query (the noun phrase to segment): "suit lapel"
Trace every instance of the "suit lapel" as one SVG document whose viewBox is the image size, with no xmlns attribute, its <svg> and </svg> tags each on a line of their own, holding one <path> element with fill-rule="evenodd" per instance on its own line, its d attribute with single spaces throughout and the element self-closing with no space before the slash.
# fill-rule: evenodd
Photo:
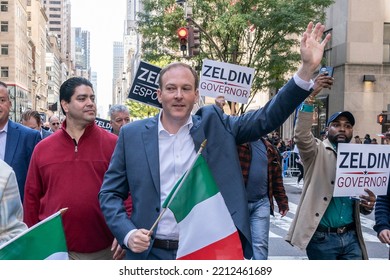
<svg viewBox="0 0 390 280">
<path fill-rule="evenodd" d="M 8 126 L 7 136 L 6 143 L 6 148 L 4 157 L 4 161 L 11 165 L 13 158 L 15 154 L 19 139 L 20 135 L 20 132 L 17 126 L 10 120 L 9 119 Z"/>
<path fill-rule="evenodd" d="M 160 193 L 160 179 L 159 160 L 158 137 L 158 124 L 157 117 L 153 119 L 145 125 L 145 130 L 142 134 L 146 156 L 154 184 L 156 190 L 159 195 Z"/>
<path fill-rule="evenodd" d="M 195 147 L 195 151 L 198 152 L 202 143 L 206 138 L 204 131 L 201 126 L 200 116 L 195 115 L 192 117 L 193 121 L 193 126 L 190 131 L 190 133 L 193 139 Z M 207 160 L 207 143 L 206 146 L 204 150 L 202 152 L 203 157 Z"/>
</svg>

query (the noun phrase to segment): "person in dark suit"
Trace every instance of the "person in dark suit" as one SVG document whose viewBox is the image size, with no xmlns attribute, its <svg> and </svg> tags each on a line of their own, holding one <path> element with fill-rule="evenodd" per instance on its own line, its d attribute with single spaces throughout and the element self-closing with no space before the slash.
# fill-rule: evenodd
<svg viewBox="0 0 390 280">
<path fill-rule="evenodd" d="M 27 110 L 22 113 L 21 119 L 21 123 L 25 126 L 30 128 L 39 131 L 42 139 L 46 138 L 52 134 L 52 132 L 48 131 L 42 127 L 42 120 L 40 115 L 38 111 L 32 110 Z"/>
<path fill-rule="evenodd" d="M 246 195 L 236 145 L 256 140 L 280 126 L 303 100 L 310 94 L 311 79 L 321 60 L 325 44 L 330 38 L 330 34 L 321 42 L 324 26 L 320 24 L 314 25 L 310 22 L 301 42 L 302 65 L 293 78 L 279 92 L 276 96 L 261 109 L 238 116 L 225 115 L 216 105 L 201 107 L 195 115 L 190 114 L 199 97 L 198 88 L 199 81 L 196 71 L 188 65 L 181 63 L 173 63 L 162 69 L 159 76 L 159 87 L 157 97 L 163 108 L 157 116 L 128 124 L 121 129 L 116 147 L 99 193 L 100 204 L 108 226 L 122 246 L 128 249 L 126 255 L 126 259 L 175 259 L 178 246 L 178 225 L 170 214 L 165 213 L 153 232 L 148 232 L 160 214 L 162 204 L 176 182 L 191 165 L 202 142 L 207 138 L 207 144 L 202 153 L 218 186 L 241 237 L 245 258 L 252 258 L 251 238 Z M 129 220 L 123 204 L 130 192 L 133 202 L 133 211 Z"/>
<path fill-rule="evenodd" d="M 4 160 L 9 165 L 12 167 L 16 175 L 22 202 L 23 200 L 25 183 L 28 169 L 32 153 L 35 146 L 41 139 L 40 133 L 37 131 L 26 127 L 9 119 L 9 113 L 12 106 L 9 96 L 7 86 L 5 83 L 0 81 L 0 159 Z"/>
</svg>

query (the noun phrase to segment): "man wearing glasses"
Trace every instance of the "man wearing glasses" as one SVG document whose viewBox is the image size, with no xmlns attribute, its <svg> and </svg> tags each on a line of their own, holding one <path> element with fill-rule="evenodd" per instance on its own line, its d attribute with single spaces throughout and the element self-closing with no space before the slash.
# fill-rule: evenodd
<svg viewBox="0 0 390 280">
<path fill-rule="evenodd" d="M 58 117 L 54 115 L 52 115 L 49 119 L 50 131 L 54 133 L 55 132 L 60 128 L 60 122 Z"/>
</svg>

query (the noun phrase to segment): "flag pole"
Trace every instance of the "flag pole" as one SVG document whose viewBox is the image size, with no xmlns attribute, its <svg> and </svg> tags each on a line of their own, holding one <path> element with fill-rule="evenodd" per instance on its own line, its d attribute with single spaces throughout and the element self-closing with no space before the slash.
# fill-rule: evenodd
<svg viewBox="0 0 390 280">
<path fill-rule="evenodd" d="M 68 207 L 64 207 L 66 208 L 62 208 L 53 214 L 43 220 L 40 221 L 19 234 L 6 242 L 2 244 L 1 243 L 0 250 L 7 246 L 7 245 L 11 243 L 20 237 L 28 233 L 32 230 L 38 227 L 42 224 L 60 215 L 62 216 L 68 209 Z"/>
<path fill-rule="evenodd" d="M 157 225 L 158 223 L 161 219 L 163 214 L 164 214 L 179 190 L 187 177 L 189 173 L 188 171 L 190 171 L 193 167 L 198 158 L 201 154 L 202 151 L 206 145 L 207 141 L 207 139 L 205 139 L 202 143 L 199 150 L 198 151 L 194 160 L 182 179 L 180 183 L 177 187 L 175 191 L 170 198 L 165 208 L 163 208 L 160 214 L 152 226 L 149 231 L 148 236 L 150 236 L 152 232 Z"/>
<path fill-rule="evenodd" d="M 68 209 L 68 207 L 64 208 L 63 208 L 59 210 L 60 214 L 63 215 Z"/>
</svg>

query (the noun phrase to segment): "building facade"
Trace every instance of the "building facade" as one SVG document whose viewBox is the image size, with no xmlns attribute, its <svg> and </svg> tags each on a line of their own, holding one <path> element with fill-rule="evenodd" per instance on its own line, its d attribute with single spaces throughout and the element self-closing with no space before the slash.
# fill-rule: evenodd
<svg viewBox="0 0 390 280">
<path fill-rule="evenodd" d="M 112 104 L 124 104 L 126 97 L 125 90 L 126 92 L 126 86 L 124 83 L 125 76 L 124 69 L 124 50 L 122 42 L 113 42 L 113 67 L 112 72 L 113 70 L 112 91 Z"/>
<path fill-rule="evenodd" d="M 141 34 L 137 31 L 138 23 L 138 18 L 137 13 L 142 12 L 143 10 L 143 5 L 141 0 L 126 0 L 127 4 L 126 3 L 127 8 L 125 24 L 125 28 L 123 42 L 124 61 L 123 82 L 123 100 L 126 100 L 128 91 L 131 87 L 132 82 L 134 79 L 139 64 L 141 60 L 142 50 L 142 38 Z"/>
<path fill-rule="evenodd" d="M 51 0 L 40 0 L 43 2 L 48 19 L 48 32 L 56 35 L 60 42 L 61 60 L 62 66 L 65 70 L 67 72 L 67 76 L 72 76 L 72 71 L 74 68 L 73 63 L 73 59 L 71 49 L 71 5 L 70 0 L 59 0 L 55 1 Z"/>
<path fill-rule="evenodd" d="M 90 31 L 83 30 L 79 27 L 73 27 L 72 30 L 72 37 L 71 35 L 72 41 L 72 52 L 75 71 L 74 69 L 74 75 L 83 77 L 91 81 L 90 51 Z"/>
<path fill-rule="evenodd" d="M 10 117 L 17 122 L 20 118 L 21 114 L 24 110 L 33 105 L 29 97 L 30 93 L 29 76 L 30 73 L 29 66 L 32 56 L 32 46 L 29 38 L 27 34 L 27 2 L 18 0 L 0 1 L 0 75 L 0 80 L 4 82 L 8 85 L 11 100 L 13 105 L 10 113 Z"/>
<path fill-rule="evenodd" d="M 324 90 L 318 97 L 319 110 L 318 119 L 315 123 L 318 127 L 317 132 L 324 129 L 327 117 L 337 111 L 347 110 L 352 112 L 356 119 L 356 124 L 354 128 L 354 134 L 362 137 L 366 134 L 370 134 L 371 138 L 379 138 L 378 134 L 388 131 L 389 124 L 383 125 L 377 124 L 377 115 L 383 112 L 389 111 L 390 103 L 390 0 L 337 0 L 327 11 L 326 30 L 332 34 L 332 38 L 326 49 L 325 60 L 327 65 L 334 67 L 334 84 L 331 90 Z"/>
</svg>

